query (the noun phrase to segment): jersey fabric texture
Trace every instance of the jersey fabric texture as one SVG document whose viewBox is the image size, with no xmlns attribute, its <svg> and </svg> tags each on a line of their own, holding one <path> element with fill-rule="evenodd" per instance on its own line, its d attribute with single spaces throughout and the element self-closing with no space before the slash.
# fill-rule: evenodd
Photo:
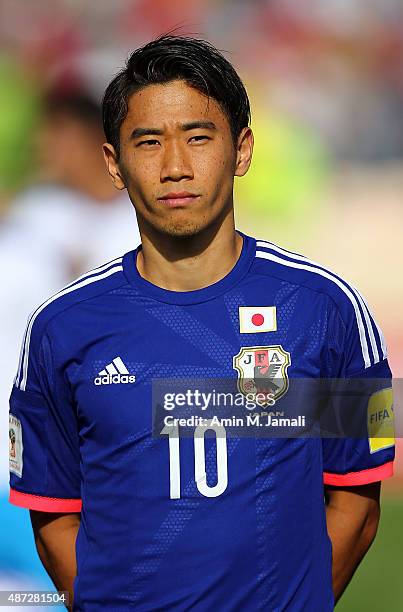
<svg viewBox="0 0 403 612">
<path fill-rule="evenodd" d="M 331 546 L 326 527 L 323 484 L 356 485 L 377 481 L 392 475 L 393 446 L 372 452 L 367 439 L 227 438 L 221 459 L 227 462 L 227 487 L 217 495 L 208 493 L 218 479 L 216 439 L 204 439 L 205 488 L 195 480 L 195 439 L 181 437 L 176 448 L 180 475 L 176 496 L 172 496 L 172 450 L 168 437 L 152 438 L 151 397 L 153 378 L 184 377 L 237 377 L 232 361 L 243 347 L 278 347 L 290 356 L 288 377 L 384 377 L 386 387 L 391 385 L 384 341 L 363 297 L 341 278 L 304 257 L 238 232 L 243 238 L 242 252 L 235 266 L 223 279 L 205 288 L 187 292 L 165 290 L 140 277 L 136 267 L 137 249 L 80 277 L 40 306 L 30 317 L 22 345 L 20 361 L 10 400 L 10 415 L 20 443 L 20 457 L 10 475 L 10 502 L 27 508 L 58 512 L 82 512 L 76 548 L 78 570 L 74 585 L 76 611 L 114 610 L 275 611 L 332 611 Z M 239 307 L 276 307 L 276 331 L 240 333 Z"/>
</svg>

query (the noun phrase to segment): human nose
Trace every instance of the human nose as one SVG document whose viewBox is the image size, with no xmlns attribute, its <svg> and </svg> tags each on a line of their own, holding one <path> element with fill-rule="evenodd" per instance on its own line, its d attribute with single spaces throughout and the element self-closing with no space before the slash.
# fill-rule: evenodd
<svg viewBox="0 0 403 612">
<path fill-rule="evenodd" d="M 193 177 L 193 171 L 189 155 L 186 151 L 184 145 L 180 143 L 172 141 L 166 145 L 164 152 L 161 170 L 161 182 L 166 182 L 170 180 L 177 182 L 185 178 L 192 179 Z"/>
</svg>

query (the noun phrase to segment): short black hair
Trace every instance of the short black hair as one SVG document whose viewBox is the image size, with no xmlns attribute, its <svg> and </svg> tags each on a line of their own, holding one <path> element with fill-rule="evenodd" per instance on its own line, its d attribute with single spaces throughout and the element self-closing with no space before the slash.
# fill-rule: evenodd
<svg viewBox="0 0 403 612">
<path fill-rule="evenodd" d="M 128 103 L 131 95 L 148 85 L 167 83 L 176 80 L 183 80 L 190 86 L 217 102 L 227 117 L 235 146 L 242 128 L 249 126 L 251 113 L 249 100 L 244 84 L 234 68 L 219 50 L 207 41 L 186 36 L 163 35 L 135 50 L 128 59 L 125 68 L 118 73 L 107 87 L 102 102 L 103 127 L 107 141 L 113 145 L 118 159 L 120 154 L 120 128 L 128 112 Z"/>
</svg>

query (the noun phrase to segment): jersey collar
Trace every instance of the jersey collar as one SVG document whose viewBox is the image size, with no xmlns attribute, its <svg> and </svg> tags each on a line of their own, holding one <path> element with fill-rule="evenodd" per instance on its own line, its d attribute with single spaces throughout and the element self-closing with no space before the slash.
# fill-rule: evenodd
<svg viewBox="0 0 403 612">
<path fill-rule="evenodd" d="M 146 295 L 162 302 L 181 305 L 198 303 L 210 300 L 221 294 L 225 293 L 242 279 L 248 272 L 255 257 L 256 249 L 256 240 L 252 237 L 246 235 L 240 231 L 236 230 L 243 238 L 243 243 L 241 253 L 235 265 L 227 275 L 215 283 L 204 288 L 191 291 L 178 292 L 165 289 L 158 286 L 141 277 L 136 266 L 137 255 L 141 247 L 141 243 L 134 251 L 127 252 L 123 259 L 123 269 L 127 279 L 141 294 Z"/>
</svg>

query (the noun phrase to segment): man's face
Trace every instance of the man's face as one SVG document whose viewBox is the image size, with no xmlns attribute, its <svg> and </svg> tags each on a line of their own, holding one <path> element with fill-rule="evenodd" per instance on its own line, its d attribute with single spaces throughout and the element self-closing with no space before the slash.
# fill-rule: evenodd
<svg viewBox="0 0 403 612">
<path fill-rule="evenodd" d="M 174 236 L 188 236 L 196 234 L 222 217 L 232 206 L 232 198 L 234 174 L 244 174 L 251 163 L 239 162 L 244 156 L 235 148 L 227 118 L 215 100 L 207 98 L 183 81 L 177 80 L 166 84 L 149 85 L 131 96 L 128 107 L 128 114 L 121 126 L 120 135 L 120 158 L 117 164 L 112 145 L 105 145 L 104 149 L 109 171 L 117 188 L 126 187 L 137 212 L 140 228 L 143 220 L 149 225 L 160 232 Z M 189 192 L 193 197 L 177 199 L 167 199 L 168 194 L 176 195 Z M 249 135 L 249 140 L 253 138 L 249 129 L 245 128 Z"/>
</svg>

